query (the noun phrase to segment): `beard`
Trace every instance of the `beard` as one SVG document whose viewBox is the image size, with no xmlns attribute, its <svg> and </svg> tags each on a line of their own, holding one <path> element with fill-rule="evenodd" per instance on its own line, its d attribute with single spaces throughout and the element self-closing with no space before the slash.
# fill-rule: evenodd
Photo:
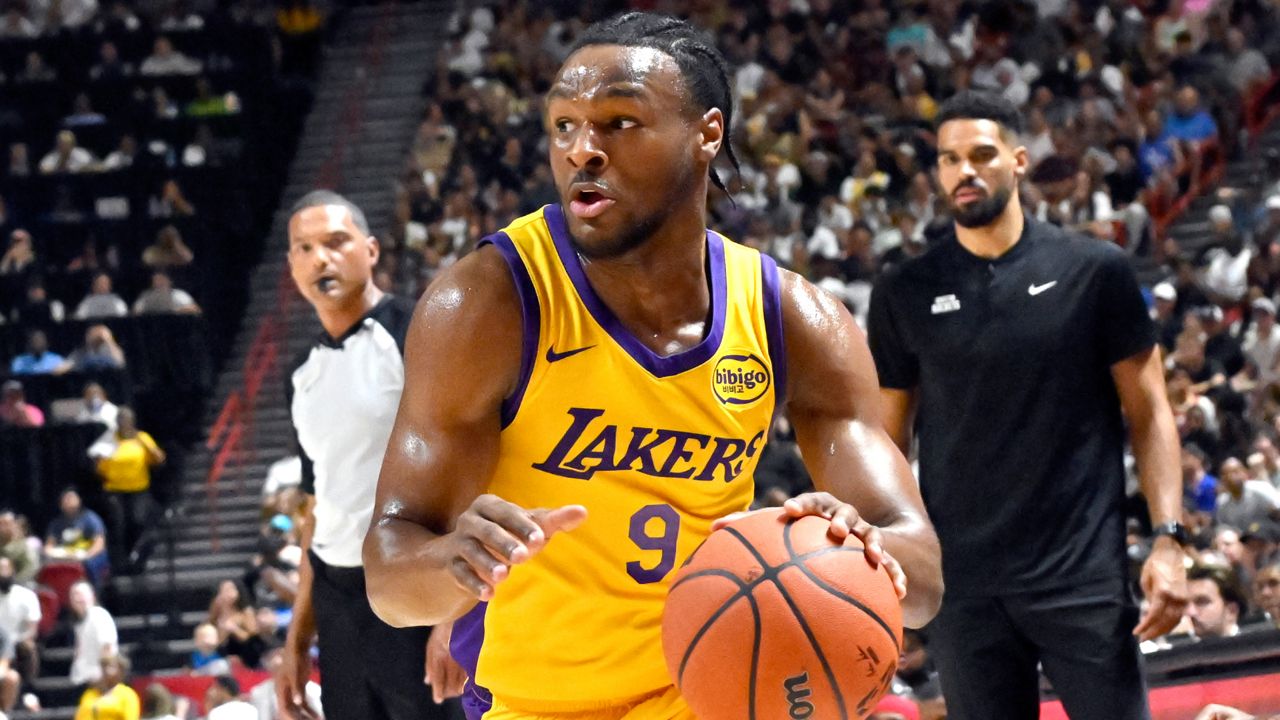
<svg viewBox="0 0 1280 720">
<path fill-rule="evenodd" d="M 980 228 L 991 224 L 1003 213 L 1012 196 L 1012 188 L 1007 185 L 1000 185 L 985 197 L 961 206 L 954 201 L 954 192 L 947 196 L 947 202 L 956 223 L 965 228 Z M 973 184 L 958 186 L 957 190 L 966 187 L 977 187 Z"/>
</svg>

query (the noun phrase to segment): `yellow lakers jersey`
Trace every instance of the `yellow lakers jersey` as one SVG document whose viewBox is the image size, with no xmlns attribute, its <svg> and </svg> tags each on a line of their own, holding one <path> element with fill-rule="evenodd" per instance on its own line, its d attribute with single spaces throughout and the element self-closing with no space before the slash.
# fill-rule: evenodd
<svg viewBox="0 0 1280 720">
<path fill-rule="evenodd" d="M 575 251 L 559 206 L 551 206 L 519 219 L 489 241 L 505 256 L 522 299 L 524 336 L 521 386 L 504 405 L 499 461 L 488 491 L 525 508 L 585 505 L 589 516 L 578 529 L 556 535 L 538 555 L 514 568 L 487 605 L 482 604 L 456 623 L 452 643 L 455 656 L 470 671 L 475 685 L 467 699 L 479 703 L 486 688 L 513 708 L 537 712 L 599 707 L 652 693 L 670 685 L 661 648 L 661 613 L 672 573 L 707 536 L 714 519 L 749 507 L 753 494 L 753 473 L 769 431 L 776 400 L 783 397 L 784 368 L 777 270 L 771 259 L 709 231 L 706 238 L 711 295 L 709 326 L 700 344 L 673 356 L 660 356 L 634 338 L 593 292 Z"/>
</svg>

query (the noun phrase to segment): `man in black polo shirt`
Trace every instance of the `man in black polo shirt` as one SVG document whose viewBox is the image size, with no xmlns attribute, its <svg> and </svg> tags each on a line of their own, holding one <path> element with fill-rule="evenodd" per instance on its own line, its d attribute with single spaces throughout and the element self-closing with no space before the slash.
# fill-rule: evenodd
<svg viewBox="0 0 1280 720">
<path fill-rule="evenodd" d="M 424 670 L 433 684 L 437 701 L 460 692 L 463 673 L 447 654 L 447 628 L 437 628 L 428 645 L 428 628 L 393 628 L 375 617 L 367 598 L 361 552 L 373 509 L 376 484 L 404 385 L 403 346 L 413 310 L 412 301 L 382 293 L 371 280 L 380 252 L 360 208 L 336 193 L 321 190 L 308 193 L 295 204 L 289 224 L 288 265 L 299 292 L 312 305 L 323 329 L 314 343 L 303 351 L 286 378 L 286 393 L 302 459 L 304 502 L 303 510 L 301 578 L 277 684 L 277 699 L 283 716 L 295 720 L 309 717 L 303 693 L 311 669 L 307 655 L 314 637 L 319 644 L 323 713 L 334 720 L 427 720 L 452 716 L 433 702 L 432 693 L 424 684 Z"/>
<path fill-rule="evenodd" d="M 999 96 L 962 92 L 943 104 L 938 116 L 938 179 L 955 221 L 955 237 L 884 274 L 872 295 L 868 336 L 880 376 L 886 427 L 905 453 L 918 433 L 921 491 L 941 541 L 946 592 L 941 613 L 928 629 L 951 719 L 1014 720 L 1039 717 L 1037 662 L 1042 664 L 1072 719 L 1125 720 L 1149 717 L 1137 642 L 1170 631 L 1182 614 L 1187 595 L 1180 540 L 1181 489 L 1177 432 L 1165 392 L 1156 333 L 1125 255 L 1114 246 L 1075 235 L 1024 216 L 1017 188 L 1028 166 L 1017 109 Z M 1140 620 L 1126 586 L 1123 451 L 1126 419 L 1157 538 L 1141 579 L 1151 610 Z"/>
</svg>

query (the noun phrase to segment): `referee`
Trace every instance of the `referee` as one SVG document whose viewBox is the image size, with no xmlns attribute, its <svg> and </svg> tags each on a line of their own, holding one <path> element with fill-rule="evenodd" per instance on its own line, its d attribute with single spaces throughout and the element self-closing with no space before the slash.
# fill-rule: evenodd
<svg viewBox="0 0 1280 720">
<path fill-rule="evenodd" d="M 1073 720 L 1130 720 L 1150 717 L 1137 641 L 1165 634 L 1179 621 L 1186 602 L 1178 440 L 1164 385 L 1157 335 L 1125 255 L 1114 247 L 1025 217 L 1017 190 L 1028 166 L 1027 150 L 1020 144 L 1021 119 L 1015 106 L 998 96 L 963 91 L 944 103 L 938 114 L 938 180 L 955 220 L 955 237 L 884 274 L 873 293 L 867 331 L 880 378 L 886 427 L 905 453 L 917 432 L 922 494 L 941 541 L 946 592 L 941 612 L 927 630 L 952 720 L 1019 720 L 1039 717 L 1038 662 Z M 1140 621 L 1126 583 L 1123 457 L 1126 421 L 1157 538 L 1140 580 L 1150 608 Z"/>
<path fill-rule="evenodd" d="M 313 638 L 318 641 L 324 715 L 331 720 L 419 720 L 450 717 L 435 701 L 424 682 L 424 671 L 434 686 L 436 700 L 460 692 L 461 672 L 447 656 L 447 628 L 437 629 L 428 645 L 428 628 L 394 629 L 374 616 L 366 595 L 361 549 L 373 510 L 376 483 L 403 387 L 403 346 L 414 303 L 383 293 L 371 280 L 379 255 L 379 242 L 371 236 L 362 210 L 340 195 L 319 189 L 305 195 L 294 205 L 288 227 L 290 272 L 300 293 L 312 305 L 323 328 L 313 345 L 302 353 L 286 380 L 286 395 L 299 444 L 306 500 L 303 507 L 301 580 L 276 689 L 283 716 L 297 720 L 311 716 L 304 703 L 304 689 L 310 673 L 309 651 Z"/>
</svg>

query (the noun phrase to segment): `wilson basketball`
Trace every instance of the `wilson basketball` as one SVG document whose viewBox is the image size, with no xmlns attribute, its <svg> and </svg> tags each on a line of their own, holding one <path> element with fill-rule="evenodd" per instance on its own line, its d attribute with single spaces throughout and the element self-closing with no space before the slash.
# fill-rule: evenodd
<svg viewBox="0 0 1280 720">
<path fill-rule="evenodd" d="M 866 717 L 889 686 L 896 670 L 902 638 L 901 608 L 888 573 L 867 563 L 860 541 L 852 536 L 840 545 L 827 533 L 831 522 L 818 516 L 789 520 L 782 510 L 754 513 L 712 534 L 677 573 L 668 595 L 663 620 L 663 644 L 669 672 L 694 712 L 702 720 L 852 719 Z"/>
</svg>

